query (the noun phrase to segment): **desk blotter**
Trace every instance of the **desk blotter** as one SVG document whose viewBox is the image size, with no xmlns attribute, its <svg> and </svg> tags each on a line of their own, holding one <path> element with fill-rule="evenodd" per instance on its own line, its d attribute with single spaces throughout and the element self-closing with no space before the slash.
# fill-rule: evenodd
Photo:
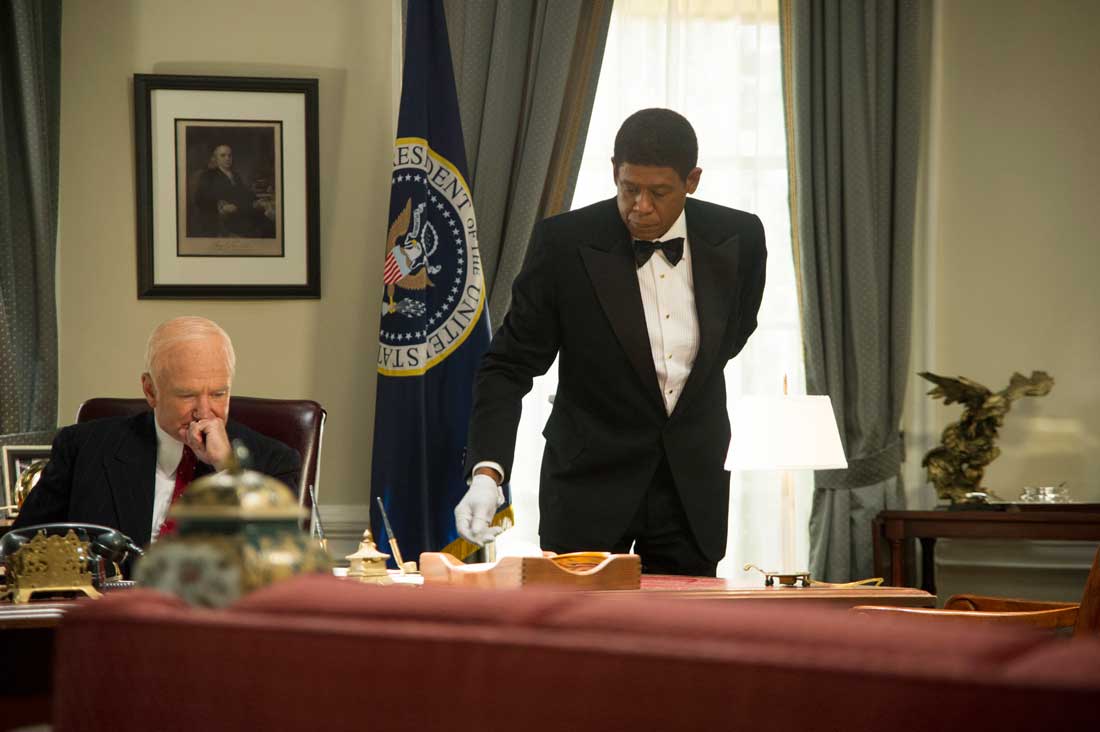
<svg viewBox="0 0 1100 732">
<path fill-rule="evenodd" d="M 612 554 L 604 552 L 584 552 L 544 557 L 506 557 L 490 563 L 467 564 L 447 553 L 421 553 L 420 558 L 420 569 L 426 584 L 484 588 L 516 588 L 535 585 L 592 590 L 638 590 L 641 584 L 640 557 L 632 554 Z"/>
</svg>

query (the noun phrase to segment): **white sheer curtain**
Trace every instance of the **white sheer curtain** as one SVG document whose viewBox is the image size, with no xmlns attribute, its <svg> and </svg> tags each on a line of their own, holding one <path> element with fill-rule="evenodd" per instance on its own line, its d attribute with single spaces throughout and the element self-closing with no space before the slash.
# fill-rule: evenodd
<svg viewBox="0 0 1100 732">
<path fill-rule="evenodd" d="M 780 394 L 784 375 L 788 376 L 791 393 L 805 393 L 802 354 L 789 227 L 788 196 L 777 3 L 760 0 L 616 0 L 586 147 L 573 204 L 577 208 L 614 195 L 610 161 L 615 132 L 628 114 L 645 107 L 671 107 L 692 121 L 699 139 L 702 176 L 698 198 L 757 213 L 764 223 L 769 251 L 767 282 L 757 330 L 742 353 L 725 369 L 731 419 L 737 419 L 735 405 L 740 394 Z M 731 481 L 730 526 L 726 558 L 719 566 L 719 575 L 754 584 L 760 579 L 741 570 L 748 561 L 769 569 L 779 569 L 779 476 L 773 473 L 734 474 Z M 541 431 L 549 415 L 557 378 L 556 367 L 537 381 L 524 406 L 511 484 L 517 525 L 498 540 L 498 551 L 509 552 L 538 544 L 538 475 L 543 446 Z M 808 547 L 807 525 L 813 476 L 797 476 L 799 534 L 797 552 L 801 569 L 806 566 Z"/>
</svg>

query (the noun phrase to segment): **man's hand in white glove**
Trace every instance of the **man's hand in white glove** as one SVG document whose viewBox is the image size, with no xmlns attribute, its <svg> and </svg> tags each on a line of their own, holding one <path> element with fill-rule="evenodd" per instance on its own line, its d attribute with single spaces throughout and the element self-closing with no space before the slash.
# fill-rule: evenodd
<svg viewBox="0 0 1100 732">
<path fill-rule="evenodd" d="M 503 493 L 492 477 L 484 474 L 477 474 L 473 478 L 467 492 L 455 508 L 456 529 L 461 537 L 480 546 L 494 538 L 504 530 L 498 526 L 490 526 L 498 506 L 503 503 Z"/>
</svg>

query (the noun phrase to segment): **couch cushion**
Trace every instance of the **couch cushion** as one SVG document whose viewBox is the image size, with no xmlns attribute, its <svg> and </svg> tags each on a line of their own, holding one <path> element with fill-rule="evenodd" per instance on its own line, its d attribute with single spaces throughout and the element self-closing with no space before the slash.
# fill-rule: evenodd
<svg viewBox="0 0 1100 732">
<path fill-rule="evenodd" d="M 1096 648 L 1063 643 L 1066 653 L 1028 667 L 1025 661 L 1054 646 L 1037 636 L 989 629 L 968 634 L 946 626 L 917 630 L 831 610 L 622 597 L 595 597 L 566 592 L 457 590 L 442 588 L 379 587 L 309 576 L 266 588 L 221 611 L 194 609 L 146 590 L 110 596 L 68 614 L 59 630 L 55 720 L 56 730 L 99 728 L 182 730 L 287 729 L 358 730 L 368 726 L 387 730 L 522 729 L 526 732 L 636 729 L 923 730 L 947 727 L 972 731 L 1046 726 L 1049 720 L 1090 716 L 1100 698 L 1100 678 L 1074 683 L 1035 683 L 1050 662 L 1071 667 Z"/>
<path fill-rule="evenodd" d="M 305 576 L 276 584 L 249 595 L 229 609 L 234 613 L 259 613 L 398 622 L 437 623 L 515 629 L 522 626 L 546 633 L 567 632 L 589 640 L 626 647 L 643 637 L 648 646 L 670 652 L 688 642 L 696 654 L 698 645 L 746 658 L 790 659 L 800 664 L 812 664 L 819 658 L 834 666 L 843 659 L 859 668 L 872 663 L 887 669 L 897 658 L 921 659 L 934 664 L 939 675 L 953 669 L 966 674 L 976 665 L 1003 664 L 1042 643 L 1044 638 L 1030 632 L 976 633 L 972 629 L 940 625 L 925 627 L 886 618 L 867 619 L 837 608 L 802 605 L 788 601 L 766 602 L 688 601 L 613 593 L 592 596 L 570 591 L 537 589 L 492 591 L 433 587 L 380 587 L 318 576 Z"/>
</svg>

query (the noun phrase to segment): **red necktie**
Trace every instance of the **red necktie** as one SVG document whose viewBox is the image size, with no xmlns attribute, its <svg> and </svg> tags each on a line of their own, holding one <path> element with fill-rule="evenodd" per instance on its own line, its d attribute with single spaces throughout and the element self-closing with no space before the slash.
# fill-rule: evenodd
<svg viewBox="0 0 1100 732">
<path fill-rule="evenodd" d="M 196 457 L 190 446 L 184 445 L 180 461 L 177 468 L 174 487 L 169 508 L 176 503 L 194 477 L 196 462 Z M 162 523 L 157 537 L 173 534 L 176 529 L 176 523 L 174 519 L 167 519 Z"/>
</svg>

